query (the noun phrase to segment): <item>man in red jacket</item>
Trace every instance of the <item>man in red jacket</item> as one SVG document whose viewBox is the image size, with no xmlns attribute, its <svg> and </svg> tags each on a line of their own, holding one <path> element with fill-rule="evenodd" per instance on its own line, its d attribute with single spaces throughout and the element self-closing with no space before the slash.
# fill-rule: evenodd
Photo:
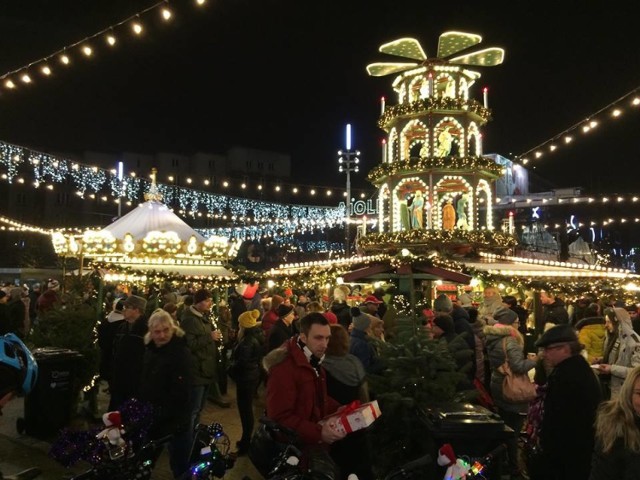
<svg viewBox="0 0 640 480">
<path fill-rule="evenodd" d="M 318 424 L 321 419 L 337 410 L 340 404 L 327 395 L 325 371 L 321 365 L 331 334 L 328 321 L 322 314 L 314 312 L 305 316 L 300 322 L 301 333 L 268 354 L 264 360 L 264 365 L 268 372 L 266 412 L 268 417 L 282 425 L 297 432 L 302 443 L 307 447 L 322 444 L 330 444 L 344 437 L 344 433 L 334 430 L 329 423 Z"/>
</svg>

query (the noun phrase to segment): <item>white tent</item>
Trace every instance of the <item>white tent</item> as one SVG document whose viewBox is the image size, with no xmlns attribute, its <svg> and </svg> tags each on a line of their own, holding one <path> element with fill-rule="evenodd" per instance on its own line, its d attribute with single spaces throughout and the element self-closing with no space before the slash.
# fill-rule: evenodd
<svg viewBox="0 0 640 480">
<path fill-rule="evenodd" d="M 143 203 L 133 210 L 102 230 L 102 232 L 108 232 L 116 238 L 122 238 L 128 233 L 132 235 L 134 241 L 142 240 L 150 231 L 174 231 L 182 241 L 186 242 L 194 235 L 198 242 L 204 242 L 205 238 L 194 230 L 176 215 L 164 204 L 158 201 L 152 200 Z"/>
</svg>

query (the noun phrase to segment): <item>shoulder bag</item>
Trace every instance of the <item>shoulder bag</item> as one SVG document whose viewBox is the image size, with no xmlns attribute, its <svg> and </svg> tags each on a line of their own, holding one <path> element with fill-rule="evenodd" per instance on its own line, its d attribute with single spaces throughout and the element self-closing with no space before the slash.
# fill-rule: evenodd
<svg viewBox="0 0 640 480">
<path fill-rule="evenodd" d="M 527 403 L 533 400 L 536 396 L 536 385 L 531 382 L 527 374 L 517 374 L 512 371 L 509 364 L 506 348 L 506 338 L 502 341 L 505 361 L 497 370 L 504 375 L 502 387 L 502 393 L 505 400 L 514 403 Z"/>
</svg>

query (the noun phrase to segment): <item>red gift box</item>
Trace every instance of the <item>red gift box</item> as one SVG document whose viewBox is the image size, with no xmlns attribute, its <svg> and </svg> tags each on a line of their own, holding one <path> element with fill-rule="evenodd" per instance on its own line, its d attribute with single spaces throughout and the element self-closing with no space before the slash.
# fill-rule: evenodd
<svg viewBox="0 0 640 480">
<path fill-rule="evenodd" d="M 372 424 L 381 414 L 378 403 L 375 399 L 374 401 L 362 404 L 357 400 L 345 406 L 335 414 L 324 418 L 321 423 L 329 423 L 336 430 L 346 434 L 360 430 L 365 428 Z"/>
</svg>

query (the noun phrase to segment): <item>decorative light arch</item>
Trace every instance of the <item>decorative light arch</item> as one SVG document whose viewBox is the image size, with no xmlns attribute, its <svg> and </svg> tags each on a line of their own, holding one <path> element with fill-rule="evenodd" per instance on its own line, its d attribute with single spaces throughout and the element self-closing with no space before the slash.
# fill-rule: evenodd
<svg viewBox="0 0 640 480">
<path fill-rule="evenodd" d="M 467 145 L 471 146 L 471 139 L 475 138 L 475 152 L 467 151 L 466 154 L 469 155 L 481 156 L 482 154 L 481 146 L 480 133 L 477 124 L 474 122 L 470 122 L 467 133 Z"/>
<path fill-rule="evenodd" d="M 480 203 L 480 193 L 485 192 L 487 199 L 486 212 L 487 210 L 486 223 L 486 228 L 491 231 L 494 229 L 493 224 L 492 206 L 493 202 L 491 187 L 489 183 L 486 180 L 482 179 L 478 181 L 476 189 L 476 215 L 478 215 L 478 211 Z M 480 230 L 483 226 L 478 225 Z"/>
<path fill-rule="evenodd" d="M 409 177 L 403 179 L 397 184 L 393 190 L 393 194 L 391 198 L 392 205 L 393 211 L 393 223 L 391 226 L 391 231 L 396 232 L 401 231 L 400 218 L 400 198 L 398 197 L 398 193 L 401 187 L 407 183 L 416 183 L 420 184 L 423 190 L 425 198 L 428 198 L 429 186 L 419 177 Z"/>
<path fill-rule="evenodd" d="M 471 196 L 470 203 L 474 204 L 473 187 L 464 177 L 457 175 L 446 175 L 436 183 L 433 188 L 433 196 L 437 212 L 435 217 L 434 228 L 442 229 L 442 208 L 445 201 L 449 198 L 455 198 L 458 192 L 447 192 L 440 197 L 439 196 L 439 192 L 441 184 L 453 180 L 460 181 L 464 186 L 463 193 L 467 193 Z M 471 208 L 468 205 L 468 224 L 473 226 L 474 214 Z"/>
<path fill-rule="evenodd" d="M 401 133 L 400 140 L 400 159 L 407 159 L 410 157 L 409 153 L 413 142 L 407 144 L 407 135 L 414 127 L 418 126 L 425 130 L 425 133 L 429 131 L 428 127 L 424 123 L 418 119 L 414 119 L 407 123 L 403 129 Z M 429 155 L 428 139 L 425 134 L 425 136 L 423 139 L 423 145 L 427 147 L 427 155 Z"/>
<path fill-rule="evenodd" d="M 387 159 L 388 163 L 392 163 L 395 161 L 399 160 L 398 155 L 398 150 L 397 146 L 398 142 L 398 134 L 395 126 L 391 131 L 389 135 L 389 140 L 387 144 Z"/>
<path fill-rule="evenodd" d="M 468 92 L 469 87 L 468 83 L 465 77 L 461 76 L 459 80 L 459 97 L 461 93 L 462 98 L 466 101 L 468 101 L 469 97 L 469 90 Z"/>
<path fill-rule="evenodd" d="M 458 130 L 462 133 L 454 138 L 459 142 L 459 152 L 461 156 L 466 150 L 466 143 L 464 134 L 465 130 L 461 123 L 455 118 L 451 116 L 446 116 L 441 120 L 437 123 L 433 129 L 434 140 L 433 144 L 434 146 L 434 153 L 436 150 L 436 141 L 437 137 L 441 132 L 444 128 L 441 126 L 445 123 L 453 123 Z"/>
<path fill-rule="evenodd" d="M 419 83 L 421 88 L 423 82 L 423 76 L 417 76 L 411 80 L 408 85 L 408 102 L 410 103 L 414 101 L 420 100 L 421 97 L 420 88 L 416 89 L 415 90 L 415 86 Z"/>
<path fill-rule="evenodd" d="M 448 97 L 451 98 L 456 98 L 456 86 L 457 88 L 456 82 L 452 75 L 448 73 L 444 72 L 437 75 L 435 81 L 435 85 L 439 85 L 441 79 L 446 79 L 446 86 L 441 95 L 438 95 L 442 98 Z M 452 82 L 453 91 L 449 91 L 449 83 Z"/>
<path fill-rule="evenodd" d="M 390 190 L 388 184 L 383 184 L 379 191 L 378 202 L 378 230 L 380 233 L 384 233 L 384 227 L 385 213 L 388 221 L 388 209 L 385 209 L 385 205 L 389 208 L 391 208 L 390 203 Z"/>
</svg>

